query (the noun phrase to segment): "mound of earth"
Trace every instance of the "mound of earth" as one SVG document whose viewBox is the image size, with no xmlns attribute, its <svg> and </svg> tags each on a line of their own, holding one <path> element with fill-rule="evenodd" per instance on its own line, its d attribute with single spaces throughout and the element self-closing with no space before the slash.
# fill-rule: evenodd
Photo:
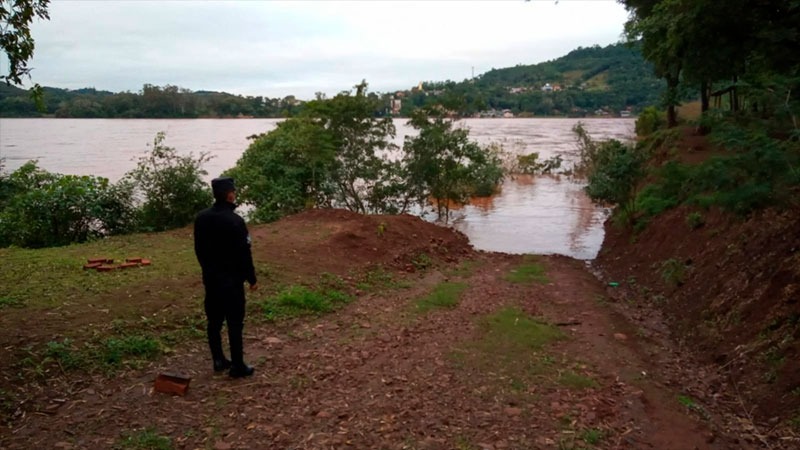
<svg viewBox="0 0 800 450">
<path fill-rule="evenodd" d="M 764 211 L 745 220 L 716 210 L 696 211 L 682 207 L 667 212 L 656 218 L 640 233 L 632 238 L 630 230 L 607 224 L 605 241 L 594 265 L 611 281 L 620 282 L 621 296 L 638 300 L 645 310 L 637 313 L 641 320 L 646 321 L 647 308 L 651 307 L 664 312 L 674 338 L 689 352 L 721 369 L 721 376 L 727 377 L 754 415 L 770 428 L 780 422 L 787 423 L 800 417 L 800 257 L 800 212 L 795 208 L 788 211 Z M 695 212 L 702 214 L 703 223 L 692 226 L 686 217 Z M 680 147 L 683 152 L 693 152 L 693 147 L 684 142 Z"/>
<path fill-rule="evenodd" d="M 465 235 L 451 228 L 439 226 L 410 215 L 383 215 L 379 216 L 363 215 L 345 210 L 331 209 L 312 209 L 283 219 L 274 223 L 251 227 L 251 235 L 254 241 L 254 258 L 275 266 L 276 270 L 298 276 L 313 275 L 327 272 L 338 275 L 345 275 L 349 272 L 367 266 L 386 266 L 411 272 L 428 266 L 437 261 L 453 262 L 473 253 L 471 244 Z"/>
</svg>

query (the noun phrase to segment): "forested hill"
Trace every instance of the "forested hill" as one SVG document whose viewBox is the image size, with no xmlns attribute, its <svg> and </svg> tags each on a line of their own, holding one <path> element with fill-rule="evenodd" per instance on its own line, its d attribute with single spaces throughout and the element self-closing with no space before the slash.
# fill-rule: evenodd
<svg viewBox="0 0 800 450">
<path fill-rule="evenodd" d="M 542 63 L 491 70 L 473 79 L 458 83 L 450 81 L 422 83 L 422 89 L 413 89 L 405 93 L 407 105 L 403 105 L 403 112 L 425 104 L 440 102 L 448 108 L 470 115 L 508 110 L 513 114 L 554 115 L 591 115 L 601 109 L 613 116 L 629 107 L 634 113 L 646 106 L 657 104 L 665 85 L 663 81 L 654 76 L 652 66 L 644 60 L 638 47 L 629 47 L 623 44 L 615 44 L 604 47 L 579 48 L 560 58 Z"/>
<path fill-rule="evenodd" d="M 656 78 L 649 63 L 644 61 L 638 48 L 617 44 L 604 47 L 579 48 L 560 58 L 543 63 L 491 70 L 470 80 L 422 82 L 417 86 L 404 91 L 368 94 L 376 100 L 377 115 L 390 114 L 408 116 L 414 108 L 439 104 L 460 116 L 491 116 L 512 114 L 516 116 L 550 116 L 619 115 L 620 111 L 631 110 L 634 114 L 646 106 L 658 103 L 665 82 Z M 285 117 L 297 113 L 303 106 L 303 102 L 290 95 L 283 98 L 271 98 L 260 96 L 243 96 L 211 91 L 192 91 L 175 86 L 157 86 L 145 84 L 141 91 L 116 93 L 89 88 L 72 90 L 44 87 L 45 113 L 38 112 L 26 91 L 0 83 L 0 117 L 150 118 L 239 117 Z"/>
</svg>

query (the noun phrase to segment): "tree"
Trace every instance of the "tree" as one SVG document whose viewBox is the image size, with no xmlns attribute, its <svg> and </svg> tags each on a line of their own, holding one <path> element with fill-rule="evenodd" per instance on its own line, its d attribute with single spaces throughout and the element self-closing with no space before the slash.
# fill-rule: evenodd
<svg viewBox="0 0 800 450">
<path fill-rule="evenodd" d="M 379 213 L 391 208 L 377 192 L 384 192 L 383 185 L 389 182 L 390 174 L 393 165 L 386 157 L 386 153 L 396 148 L 391 140 L 395 135 L 395 128 L 391 117 L 377 117 L 383 108 L 383 104 L 377 96 L 367 96 L 367 83 L 363 81 L 355 87 L 356 91 L 354 95 L 349 92 L 343 92 L 328 100 L 320 99 L 307 103 L 301 117 L 309 119 L 325 129 L 335 150 L 335 163 L 332 169 L 332 203 L 359 213 Z"/>
<path fill-rule="evenodd" d="M 142 204 L 140 214 L 140 226 L 147 231 L 161 231 L 185 226 L 192 222 L 197 212 L 211 203 L 212 198 L 210 190 L 201 177 L 208 174 L 201 166 L 211 158 L 207 153 L 201 153 L 197 158 L 192 155 L 179 155 L 175 149 L 164 145 L 165 133 L 159 132 L 155 138 L 151 149 L 144 156 L 140 157 L 136 168 L 126 174 L 125 181 L 131 183 Z"/>
<path fill-rule="evenodd" d="M 9 64 L 8 74 L 0 75 L 0 79 L 7 84 L 21 85 L 23 76 L 30 76 L 30 69 L 27 65 L 28 61 L 32 58 L 35 46 L 34 40 L 30 32 L 30 25 L 34 18 L 49 19 L 49 14 L 47 10 L 50 0 L 0 0 L 0 47 L 8 58 Z M 38 104 L 43 108 L 42 89 L 37 83 L 31 91 Z"/>
<path fill-rule="evenodd" d="M 625 25 L 625 31 L 629 41 L 642 40 L 642 53 L 645 58 L 654 64 L 654 68 L 656 75 L 667 80 L 667 89 L 664 96 L 664 102 L 667 108 L 667 127 L 674 127 L 677 123 L 676 107 L 680 100 L 679 84 L 684 62 L 684 55 L 687 45 L 686 37 L 682 30 L 685 25 L 686 16 L 681 7 L 681 0 L 664 0 L 660 1 L 636 1 L 624 2 L 633 12 L 630 19 Z"/>
<path fill-rule="evenodd" d="M 228 174 L 240 180 L 240 199 L 256 206 L 252 216 L 257 221 L 270 221 L 312 206 L 330 206 L 346 208 L 359 213 L 374 213 L 397 212 L 404 208 L 397 188 L 397 163 L 386 159 L 386 152 L 393 149 L 394 125 L 389 117 L 377 117 L 382 114 L 383 104 L 381 97 L 366 95 L 367 83 L 362 81 L 356 88 L 355 94 L 347 91 L 330 98 L 319 98 L 307 103 L 301 113 L 280 123 L 276 129 L 256 139 Z"/>
<path fill-rule="evenodd" d="M 254 207 L 250 218 L 260 222 L 274 221 L 285 215 L 298 212 L 308 207 L 319 205 L 328 205 L 331 194 L 331 174 L 334 165 L 336 149 L 330 136 L 323 128 L 309 119 L 301 118 L 290 118 L 278 124 L 276 129 L 257 137 L 244 152 L 234 167 L 226 171 L 225 175 L 234 177 L 237 181 L 238 197 L 240 201 L 250 204 Z"/>
<path fill-rule="evenodd" d="M 403 147 L 404 159 L 405 188 L 410 196 L 416 200 L 423 209 L 429 204 L 429 199 L 433 199 L 438 218 L 448 221 L 451 204 L 464 204 L 472 196 L 487 196 L 492 195 L 503 178 L 502 162 L 498 155 L 469 139 L 467 129 L 453 127 L 453 121 L 444 118 L 441 109 L 417 110 L 408 123 L 420 132 L 415 138 L 407 137 Z"/>
</svg>

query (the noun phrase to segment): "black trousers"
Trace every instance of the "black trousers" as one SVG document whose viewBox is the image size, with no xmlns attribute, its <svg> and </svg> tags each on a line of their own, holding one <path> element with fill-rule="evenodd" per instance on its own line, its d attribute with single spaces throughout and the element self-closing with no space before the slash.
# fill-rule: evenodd
<svg viewBox="0 0 800 450">
<path fill-rule="evenodd" d="M 245 314 L 245 295 L 243 282 L 237 283 L 219 283 L 207 284 L 205 288 L 206 294 L 204 303 L 207 320 L 207 332 L 209 345 L 213 359 L 217 361 L 226 359 L 222 348 L 221 333 L 223 322 L 227 323 L 228 334 L 230 346 L 231 362 L 235 365 L 244 365 L 243 350 L 243 338 L 242 334 Z"/>
</svg>

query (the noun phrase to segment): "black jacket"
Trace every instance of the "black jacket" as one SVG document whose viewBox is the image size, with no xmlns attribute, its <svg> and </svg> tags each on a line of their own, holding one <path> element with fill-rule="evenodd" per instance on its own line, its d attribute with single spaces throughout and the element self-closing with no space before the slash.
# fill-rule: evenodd
<svg viewBox="0 0 800 450">
<path fill-rule="evenodd" d="M 257 283 L 252 257 L 250 237 L 244 220 L 234 212 L 236 205 L 223 201 L 217 201 L 212 207 L 202 211 L 197 215 L 194 225 L 195 252 L 202 269 L 204 285 L 215 285 L 248 282 L 251 286 Z"/>
</svg>

